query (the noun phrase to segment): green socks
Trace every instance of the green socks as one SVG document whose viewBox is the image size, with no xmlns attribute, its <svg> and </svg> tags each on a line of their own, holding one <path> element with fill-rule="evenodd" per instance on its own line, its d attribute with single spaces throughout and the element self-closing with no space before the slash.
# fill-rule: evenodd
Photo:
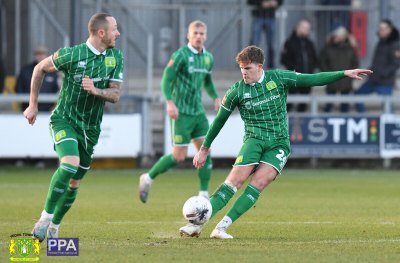
<svg viewBox="0 0 400 263">
<path fill-rule="evenodd" d="M 62 163 L 58 169 L 54 173 L 51 180 L 45 205 L 45 211 L 50 214 L 53 214 L 57 203 L 63 195 L 69 184 L 70 179 L 77 171 L 77 167 L 66 163 Z"/>
<path fill-rule="evenodd" d="M 168 154 L 170 155 L 165 155 L 158 160 L 153 166 L 148 173 L 151 179 L 155 179 L 158 175 L 165 172 L 176 165 L 177 163 L 172 154 Z"/>
<path fill-rule="evenodd" d="M 228 185 L 228 183 L 224 182 L 213 194 L 210 199 L 210 202 L 212 206 L 212 213 L 211 218 L 228 203 L 237 190 L 233 185 Z"/>
<path fill-rule="evenodd" d="M 60 224 L 62 219 L 71 207 L 76 198 L 78 190 L 78 188 L 76 188 L 68 187 L 68 188 L 65 194 L 58 204 L 52 221 L 55 224 Z"/>
<path fill-rule="evenodd" d="M 256 188 L 253 186 L 249 184 L 241 195 L 236 201 L 233 206 L 226 215 L 234 222 L 236 220 L 254 205 L 260 195 L 260 191 Z"/>
<path fill-rule="evenodd" d="M 200 181 L 200 191 L 208 191 L 208 187 L 211 176 L 212 165 L 212 161 L 210 156 L 208 156 L 206 160 L 205 164 L 202 168 L 198 169 L 198 174 Z"/>
</svg>

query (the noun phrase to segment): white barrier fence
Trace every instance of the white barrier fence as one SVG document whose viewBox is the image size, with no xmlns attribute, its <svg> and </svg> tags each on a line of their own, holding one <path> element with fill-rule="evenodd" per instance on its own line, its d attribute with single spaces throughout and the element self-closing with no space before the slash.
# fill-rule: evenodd
<svg viewBox="0 0 400 263">
<path fill-rule="evenodd" d="M 56 158 L 57 156 L 54 150 L 52 141 L 49 130 L 49 120 L 50 114 L 44 114 L 40 113 L 34 125 L 29 125 L 21 113 L 19 114 L 1 114 L 0 117 L 0 158 Z M 132 157 L 134 158 L 140 155 L 142 148 L 142 115 L 138 113 L 133 114 L 105 114 L 103 118 L 102 129 L 98 144 L 95 149 L 94 158 L 99 157 Z"/>
</svg>

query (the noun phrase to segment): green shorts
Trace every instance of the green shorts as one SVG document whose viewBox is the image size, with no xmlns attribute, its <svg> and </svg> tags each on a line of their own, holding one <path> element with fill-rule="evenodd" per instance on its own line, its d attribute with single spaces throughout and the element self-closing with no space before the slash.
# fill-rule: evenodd
<svg viewBox="0 0 400 263">
<path fill-rule="evenodd" d="M 177 145 L 184 146 L 189 145 L 192 139 L 199 139 L 204 138 L 208 130 L 209 126 L 208 120 L 205 114 L 195 115 L 197 116 L 182 114 L 180 113 L 177 120 L 170 119 L 171 134 L 172 140 L 173 145 Z"/>
<path fill-rule="evenodd" d="M 283 139 L 271 141 L 264 141 L 259 139 L 251 138 L 247 138 L 244 143 L 235 162 L 234 166 L 238 166 L 257 165 L 261 162 L 271 165 L 273 167 L 280 173 L 285 165 L 290 154 L 290 143 L 289 139 Z"/>
<path fill-rule="evenodd" d="M 64 120 L 51 120 L 50 125 L 50 132 L 54 143 L 54 147 L 60 159 L 65 156 L 79 156 L 80 160 L 80 167 L 84 169 L 89 169 L 92 161 L 92 157 L 94 150 L 95 145 L 97 144 L 100 132 L 92 130 L 85 130 L 77 129 L 68 122 Z"/>
</svg>

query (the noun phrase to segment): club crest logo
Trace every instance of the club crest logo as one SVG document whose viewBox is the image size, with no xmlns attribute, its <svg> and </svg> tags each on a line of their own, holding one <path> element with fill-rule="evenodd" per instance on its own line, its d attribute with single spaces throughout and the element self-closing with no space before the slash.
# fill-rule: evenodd
<svg viewBox="0 0 400 263">
<path fill-rule="evenodd" d="M 245 108 L 248 110 L 250 110 L 252 106 L 251 107 L 251 103 L 252 102 L 248 101 L 246 102 L 245 103 Z"/>
<path fill-rule="evenodd" d="M 105 57 L 105 65 L 106 67 L 110 67 L 114 68 L 116 65 L 116 61 L 114 57 Z"/>
<path fill-rule="evenodd" d="M 11 238 L 9 242 L 9 255 L 11 261 L 38 261 L 40 253 L 40 245 L 39 240 L 33 239 L 31 234 L 25 233 L 17 234 L 11 235 Z"/>
<path fill-rule="evenodd" d="M 270 82 L 266 83 L 266 86 L 267 90 L 271 91 L 272 90 L 276 88 L 277 88 L 277 84 L 273 81 L 268 81 Z"/>
<path fill-rule="evenodd" d="M 205 66 L 206 65 L 210 65 L 211 61 L 210 57 L 206 56 L 204 59 Z"/>
</svg>

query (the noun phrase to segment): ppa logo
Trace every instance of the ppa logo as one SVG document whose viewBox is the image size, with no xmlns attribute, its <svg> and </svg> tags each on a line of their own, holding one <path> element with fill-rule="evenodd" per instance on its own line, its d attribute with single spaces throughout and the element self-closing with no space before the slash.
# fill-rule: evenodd
<svg viewBox="0 0 400 263">
<path fill-rule="evenodd" d="M 79 256 L 79 238 L 48 238 L 47 241 L 47 256 Z"/>
</svg>

